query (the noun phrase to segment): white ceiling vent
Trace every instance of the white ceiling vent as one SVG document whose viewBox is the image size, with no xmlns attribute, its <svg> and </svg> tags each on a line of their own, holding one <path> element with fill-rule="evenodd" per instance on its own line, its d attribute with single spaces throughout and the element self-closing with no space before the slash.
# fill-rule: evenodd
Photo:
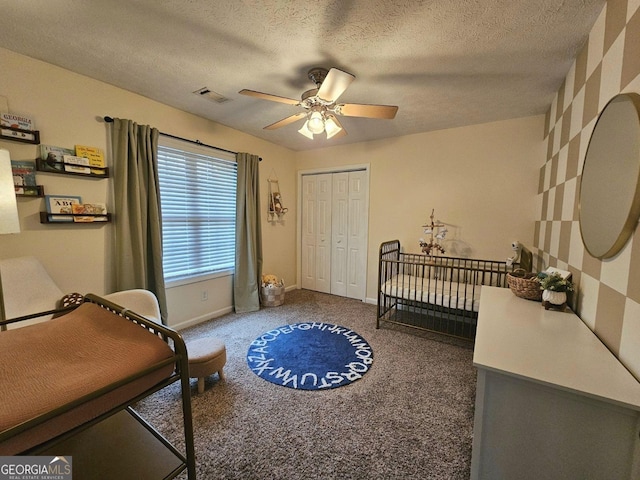
<svg viewBox="0 0 640 480">
<path fill-rule="evenodd" d="M 197 90 L 193 92 L 193 93 L 212 101 L 219 103 L 223 103 L 232 100 L 222 95 L 215 92 L 206 87 L 202 88 Z"/>
</svg>

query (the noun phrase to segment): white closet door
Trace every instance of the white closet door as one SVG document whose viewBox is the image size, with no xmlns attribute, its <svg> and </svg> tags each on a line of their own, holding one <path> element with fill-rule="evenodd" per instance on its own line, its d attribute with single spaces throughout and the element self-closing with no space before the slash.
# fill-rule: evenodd
<svg viewBox="0 0 640 480">
<path fill-rule="evenodd" d="M 342 173 L 333 173 L 332 178 L 332 229 L 331 284 L 331 293 L 340 296 L 347 296 L 348 235 L 349 231 L 349 173 L 344 172 Z"/>
<path fill-rule="evenodd" d="M 332 183 L 331 174 L 323 174 L 321 175 L 306 175 L 302 177 L 302 230 L 301 267 L 301 287 L 326 293 L 331 293 L 331 199 Z"/>
<path fill-rule="evenodd" d="M 302 244 L 301 249 L 301 287 L 306 289 L 315 290 L 316 286 L 315 278 L 316 250 L 316 229 L 317 231 L 316 197 L 317 183 L 314 175 L 302 176 L 302 214 L 301 237 Z"/>
<path fill-rule="evenodd" d="M 331 230 L 332 226 L 331 222 L 332 214 L 332 174 L 315 175 L 317 183 L 316 193 L 317 224 L 315 274 L 315 290 L 320 292 L 331 293 Z"/>
<path fill-rule="evenodd" d="M 302 175 L 301 274 L 301 287 L 307 289 L 363 300 L 366 294 L 366 283 L 368 219 L 368 171 L 357 171 Z"/>
<path fill-rule="evenodd" d="M 366 295 L 367 261 L 368 229 L 368 202 L 369 194 L 368 175 L 366 171 L 348 172 L 348 236 L 347 259 L 347 297 L 364 300 Z"/>
</svg>

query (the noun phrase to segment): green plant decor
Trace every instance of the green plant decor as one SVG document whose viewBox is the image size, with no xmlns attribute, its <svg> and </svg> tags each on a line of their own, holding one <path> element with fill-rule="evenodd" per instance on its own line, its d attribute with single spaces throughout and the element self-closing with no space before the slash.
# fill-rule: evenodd
<svg viewBox="0 0 640 480">
<path fill-rule="evenodd" d="M 560 274 L 556 273 L 548 274 L 541 272 L 538 276 L 539 281 L 541 290 L 546 290 L 558 292 L 572 292 L 574 288 L 573 284 L 570 280 L 563 278 Z"/>
</svg>

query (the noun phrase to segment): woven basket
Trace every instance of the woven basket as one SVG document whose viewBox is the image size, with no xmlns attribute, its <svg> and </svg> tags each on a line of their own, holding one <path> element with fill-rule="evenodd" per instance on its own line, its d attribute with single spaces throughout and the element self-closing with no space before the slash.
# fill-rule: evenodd
<svg viewBox="0 0 640 480">
<path fill-rule="evenodd" d="M 261 301 L 262 306 L 267 307 L 272 307 L 279 306 L 283 304 L 285 300 L 285 289 L 284 284 L 281 286 L 265 287 L 261 287 L 260 291 Z"/>
<path fill-rule="evenodd" d="M 518 297 L 530 300 L 541 301 L 542 299 L 542 292 L 540 288 L 540 284 L 535 273 L 526 272 L 522 269 L 517 269 L 511 273 L 507 273 L 507 282 L 511 291 Z"/>
</svg>

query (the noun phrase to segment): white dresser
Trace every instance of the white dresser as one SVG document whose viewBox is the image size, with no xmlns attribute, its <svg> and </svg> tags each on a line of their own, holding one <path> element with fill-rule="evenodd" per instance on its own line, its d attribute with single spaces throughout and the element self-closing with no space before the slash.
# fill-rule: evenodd
<svg viewBox="0 0 640 480">
<path fill-rule="evenodd" d="M 517 298 L 509 289 L 483 286 L 474 353 L 474 365 L 478 370 L 471 475 L 472 479 L 508 480 L 577 479 L 640 480 L 640 384 L 581 320 L 574 313 L 545 310 L 540 303 Z"/>
</svg>

